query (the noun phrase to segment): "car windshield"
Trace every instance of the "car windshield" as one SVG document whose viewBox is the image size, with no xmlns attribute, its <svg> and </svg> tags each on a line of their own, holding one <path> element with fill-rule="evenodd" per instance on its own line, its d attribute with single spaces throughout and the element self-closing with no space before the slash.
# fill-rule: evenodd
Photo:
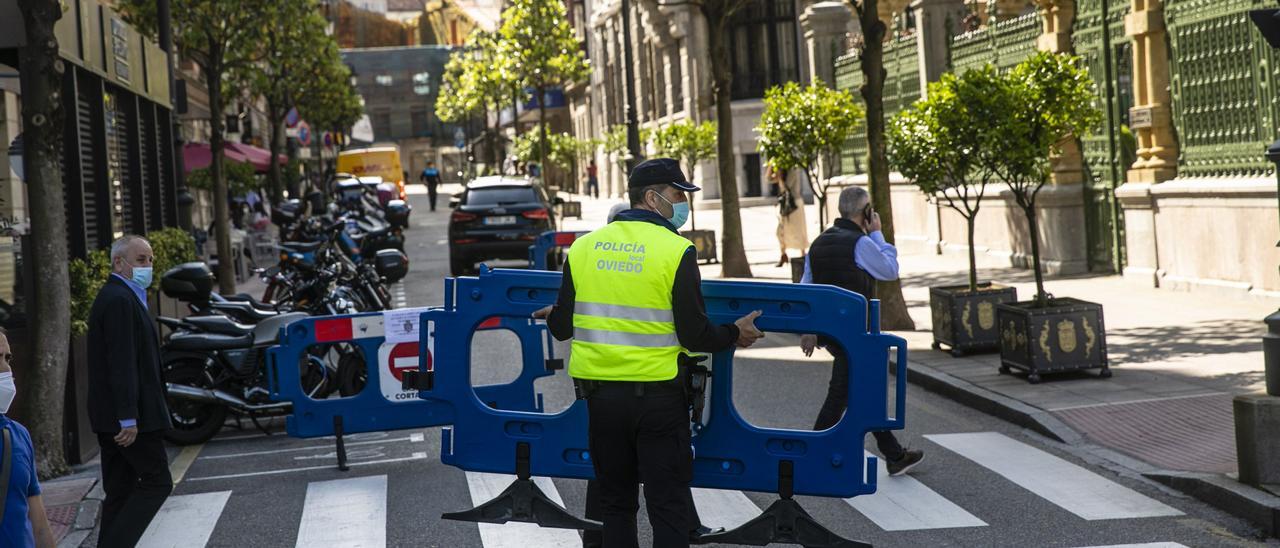
<svg viewBox="0 0 1280 548">
<path fill-rule="evenodd" d="M 535 191 L 532 187 L 496 187 L 492 188 L 473 189 L 468 192 L 465 205 L 474 206 L 497 206 L 513 204 L 537 202 Z"/>
</svg>

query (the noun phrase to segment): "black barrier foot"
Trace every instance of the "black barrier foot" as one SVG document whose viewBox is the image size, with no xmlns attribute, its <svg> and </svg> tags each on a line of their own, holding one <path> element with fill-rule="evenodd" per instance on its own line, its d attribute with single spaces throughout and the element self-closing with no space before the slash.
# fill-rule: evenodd
<svg viewBox="0 0 1280 548">
<path fill-rule="evenodd" d="M 716 543 L 765 546 L 775 543 L 798 544 L 806 548 L 870 548 L 871 544 L 846 539 L 832 532 L 809 515 L 792 497 L 793 462 L 782 460 L 779 464 L 779 493 L 781 498 L 755 518 L 732 530 L 700 536 L 698 544 Z"/>
<path fill-rule="evenodd" d="M 600 530 L 602 526 L 599 522 L 578 518 L 550 499 L 530 478 L 529 459 L 530 451 L 527 443 L 518 443 L 517 448 L 516 465 L 517 479 L 500 494 L 491 500 L 475 508 L 466 511 L 442 514 L 442 518 L 451 520 L 503 524 L 514 521 L 537 524 L 541 527 L 583 530 Z"/>
<path fill-rule="evenodd" d="M 337 465 L 339 471 L 345 472 L 349 470 L 347 463 L 347 454 L 345 448 L 343 425 L 343 420 L 341 415 L 333 417 L 336 446 Z"/>
</svg>

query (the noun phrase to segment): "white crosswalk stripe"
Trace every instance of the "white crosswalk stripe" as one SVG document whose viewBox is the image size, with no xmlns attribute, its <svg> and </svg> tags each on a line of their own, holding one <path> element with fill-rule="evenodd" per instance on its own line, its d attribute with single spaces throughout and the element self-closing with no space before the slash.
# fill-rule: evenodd
<svg viewBox="0 0 1280 548">
<path fill-rule="evenodd" d="M 528 548 L 532 547 L 569 548 L 581 546 L 582 540 L 577 531 L 561 529 L 543 528 L 533 524 L 512 522 L 503 525 L 482 523 L 478 525 L 484 548 Z M 472 503 L 477 506 L 494 498 L 509 486 L 517 477 L 511 475 L 471 472 L 466 472 L 467 481 Z M 563 500 L 551 479 L 543 477 L 535 477 L 534 482 L 549 498 L 564 507 Z"/>
<path fill-rule="evenodd" d="M 206 545 L 232 492 L 228 491 L 214 492 L 176 496 L 170 496 L 165 502 L 138 543 L 138 548 L 182 548 Z"/>
<path fill-rule="evenodd" d="M 378 548 L 386 546 L 387 488 L 387 475 L 379 475 L 347 479 L 313 482 L 308 485 L 296 543 L 297 548 L 322 546 L 352 548 Z"/>
<path fill-rule="evenodd" d="M 1189 548 L 1182 544 L 1174 542 L 1154 542 L 1150 543 L 1128 544 L 1086 547 L 1081 548 Z"/>
<path fill-rule="evenodd" d="M 1138 518 L 1181 515 L 1182 512 L 1130 489 L 1077 465 L 999 433 L 983 432 L 951 434 L 925 435 L 928 439 L 986 468 L 1041 497 L 1086 520 Z"/>
<path fill-rule="evenodd" d="M 736 527 L 758 516 L 762 510 L 753 501 L 740 491 L 714 489 L 694 488 L 692 493 L 696 508 L 703 525 L 714 528 L 722 527 L 728 530 Z"/>
<path fill-rule="evenodd" d="M 895 477 L 889 476 L 884 459 L 877 459 L 877 493 L 845 499 L 848 504 L 886 531 L 901 531 L 930 529 L 987 526 L 986 522 L 976 517 L 914 478 L 906 475 Z"/>
</svg>

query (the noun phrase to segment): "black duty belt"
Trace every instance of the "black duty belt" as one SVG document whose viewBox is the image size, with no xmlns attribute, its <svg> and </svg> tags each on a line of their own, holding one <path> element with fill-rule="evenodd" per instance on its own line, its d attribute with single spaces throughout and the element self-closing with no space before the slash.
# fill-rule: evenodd
<svg viewBox="0 0 1280 548">
<path fill-rule="evenodd" d="M 619 395 L 632 395 L 639 397 L 650 395 L 685 394 L 682 376 L 678 376 L 672 379 L 663 381 L 613 381 L 574 379 L 576 395 L 578 399 L 586 399 L 596 394 Z"/>
</svg>

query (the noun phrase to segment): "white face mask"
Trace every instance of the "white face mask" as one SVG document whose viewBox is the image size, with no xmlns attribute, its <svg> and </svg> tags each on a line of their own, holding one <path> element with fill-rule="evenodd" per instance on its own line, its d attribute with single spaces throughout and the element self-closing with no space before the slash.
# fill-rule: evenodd
<svg viewBox="0 0 1280 548">
<path fill-rule="evenodd" d="M 4 372 L 0 374 L 0 414 L 7 414 L 8 411 L 16 395 L 16 386 L 12 372 Z"/>
</svg>

